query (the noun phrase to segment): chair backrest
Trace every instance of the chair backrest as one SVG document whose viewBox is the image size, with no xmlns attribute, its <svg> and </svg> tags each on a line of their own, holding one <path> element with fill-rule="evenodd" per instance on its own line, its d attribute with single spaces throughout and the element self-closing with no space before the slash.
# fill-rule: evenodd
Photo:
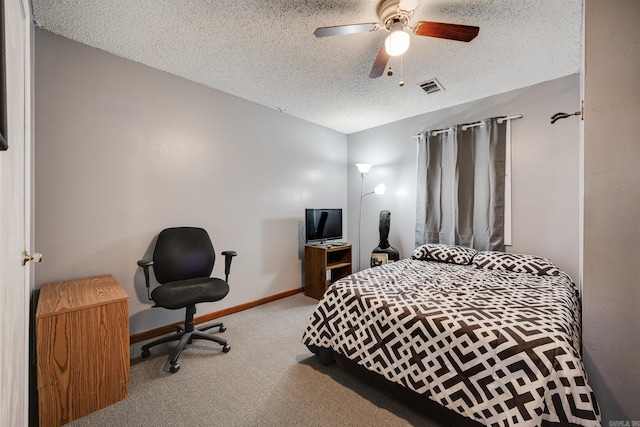
<svg viewBox="0 0 640 427">
<path fill-rule="evenodd" d="M 210 276 L 215 262 L 215 252 L 208 234 L 205 229 L 192 227 L 177 227 L 165 229 L 159 233 L 153 256 L 153 268 L 157 281 L 161 284 L 174 281 Z"/>
</svg>

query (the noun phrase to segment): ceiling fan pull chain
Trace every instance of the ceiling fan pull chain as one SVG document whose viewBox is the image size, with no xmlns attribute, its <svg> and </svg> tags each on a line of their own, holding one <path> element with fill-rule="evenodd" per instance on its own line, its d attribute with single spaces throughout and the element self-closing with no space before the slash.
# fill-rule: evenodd
<svg viewBox="0 0 640 427">
<path fill-rule="evenodd" d="M 400 55 L 400 79 L 399 86 L 402 87 L 404 86 L 403 75 L 403 58 L 402 60 L 403 55 Z"/>
</svg>

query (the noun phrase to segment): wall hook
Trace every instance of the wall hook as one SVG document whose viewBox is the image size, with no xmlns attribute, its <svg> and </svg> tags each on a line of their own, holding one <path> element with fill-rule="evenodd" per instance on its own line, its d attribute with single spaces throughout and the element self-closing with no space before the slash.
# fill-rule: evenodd
<svg viewBox="0 0 640 427">
<path fill-rule="evenodd" d="M 567 118 L 575 115 L 577 116 L 582 114 L 580 113 L 582 112 L 578 111 L 577 112 L 570 114 L 562 112 L 557 113 L 552 116 L 551 119 L 551 124 L 554 124 L 557 120 Z"/>
<path fill-rule="evenodd" d="M 584 119 L 584 101 L 581 101 L 581 110 L 571 114 L 561 112 L 554 114 L 551 118 L 551 124 L 554 124 L 557 120 L 567 118 L 573 116 L 581 116 L 582 119 Z"/>
</svg>

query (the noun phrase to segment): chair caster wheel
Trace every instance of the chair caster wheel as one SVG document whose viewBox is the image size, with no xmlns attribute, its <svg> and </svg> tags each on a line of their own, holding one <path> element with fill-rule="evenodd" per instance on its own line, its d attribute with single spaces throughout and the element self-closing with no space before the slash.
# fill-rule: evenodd
<svg viewBox="0 0 640 427">
<path fill-rule="evenodd" d="M 230 345 L 226 344 L 225 344 L 222 349 L 223 352 L 225 353 L 229 352 L 231 348 L 230 349 Z"/>
<path fill-rule="evenodd" d="M 170 372 L 172 373 L 176 373 L 180 369 L 180 365 L 177 363 L 175 364 L 170 366 Z"/>
<path fill-rule="evenodd" d="M 148 349 L 143 349 L 141 355 L 142 358 L 146 358 L 150 356 L 151 353 L 150 352 Z"/>
<path fill-rule="evenodd" d="M 227 328 L 223 325 L 222 324 L 219 328 L 219 332 L 225 332 Z"/>
</svg>

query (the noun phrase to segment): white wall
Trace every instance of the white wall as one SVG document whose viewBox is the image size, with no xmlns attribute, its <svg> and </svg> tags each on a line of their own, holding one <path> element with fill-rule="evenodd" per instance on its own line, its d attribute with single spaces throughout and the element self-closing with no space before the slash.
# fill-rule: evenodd
<svg viewBox="0 0 640 427">
<path fill-rule="evenodd" d="M 587 0 L 585 4 L 585 54 L 584 189 L 584 271 L 583 334 L 584 356 L 590 380 L 601 406 L 603 416 L 602 425 L 637 425 L 640 421 L 640 302 L 640 270 L 637 263 L 640 250 L 640 121 L 638 117 L 640 113 L 640 26 L 640 3 L 636 0 L 597 1 Z"/>
<path fill-rule="evenodd" d="M 44 253 L 44 260 L 36 270 L 36 287 L 49 282 L 101 274 L 113 274 L 130 296 L 131 334 L 144 331 L 183 319 L 183 312 L 150 308 L 137 260 L 150 254 L 152 241 L 163 227 L 186 225 L 202 226 L 209 231 L 219 256 L 213 274 L 223 276 L 222 250 L 236 250 L 239 255 L 234 259 L 230 278 L 231 292 L 223 301 L 198 306 L 200 315 L 301 287 L 301 247 L 298 236 L 305 207 L 346 207 L 346 166 L 347 136 L 153 69 L 37 29 L 36 34 L 36 59 L 35 236 L 37 249 Z"/>
<path fill-rule="evenodd" d="M 567 77 L 411 118 L 348 136 L 349 222 L 349 240 L 357 244 L 357 215 L 359 206 L 360 176 L 354 163 L 362 162 L 376 164 L 365 178 L 365 191 L 369 191 L 380 182 L 385 182 L 388 192 L 383 196 L 368 196 L 363 202 L 361 265 L 368 266 L 371 250 L 376 247 L 379 239 L 378 228 L 379 211 L 387 208 L 391 213 L 390 244 L 399 250 L 402 257 L 409 257 L 414 248 L 416 164 L 416 141 L 411 138 L 424 129 L 437 129 L 454 124 L 471 122 L 489 117 L 523 114 L 524 118 L 512 121 L 513 246 L 509 248 L 509 252 L 534 254 L 549 257 L 577 282 L 579 267 L 579 247 L 578 200 L 580 131 L 579 118 L 573 117 L 550 124 L 550 117 L 557 112 L 573 113 L 579 109 L 580 101 L 579 75 Z M 404 89 L 399 88 L 398 103 Z M 440 95 L 425 95 L 425 103 L 432 96 Z"/>
</svg>

